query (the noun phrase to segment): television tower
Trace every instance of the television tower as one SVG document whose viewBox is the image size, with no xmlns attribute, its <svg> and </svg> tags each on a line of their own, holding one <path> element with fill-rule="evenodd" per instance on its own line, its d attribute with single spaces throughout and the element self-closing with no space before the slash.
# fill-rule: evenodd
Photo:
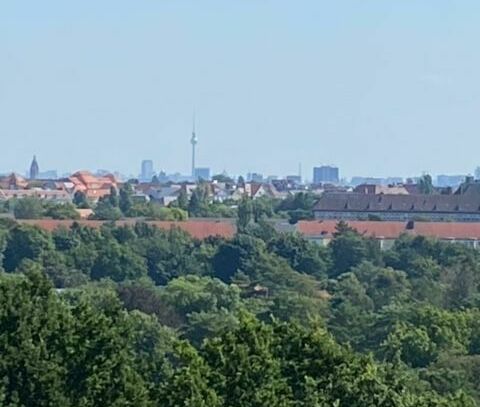
<svg viewBox="0 0 480 407">
<path fill-rule="evenodd" d="M 196 135 L 195 122 L 195 116 L 194 114 L 193 121 L 193 125 L 192 136 L 190 142 L 192 146 L 192 167 L 191 172 L 192 178 L 195 178 L 195 171 L 196 165 L 195 161 L 196 155 L 196 146 L 198 142 L 198 139 Z"/>
</svg>

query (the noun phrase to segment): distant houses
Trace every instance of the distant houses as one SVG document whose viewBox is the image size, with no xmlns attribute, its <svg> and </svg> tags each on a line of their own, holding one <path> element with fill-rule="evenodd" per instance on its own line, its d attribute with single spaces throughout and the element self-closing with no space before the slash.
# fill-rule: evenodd
<svg viewBox="0 0 480 407">
<path fill-rule="evenodd" d="M 59 203 L 71 202 L 77 192 L 85 193 L 86 198 L 92 202 L 96 202 L 102 197 L 111 194 L 111 188 L 119 188 L 119 183 L 112 174 L 100 177 L 94 175 L 87 171 L 80 171 L 73 174 L 69 177 L 56 180 L 26 179 L 19 175 L 14 173 L 6 176 L 0 177 L 0 200 L 20 199 L 28 197 L 32 197 L 48 201 Z"/>
<path fill-rule="evenodd" d="M 343 185 L 325 184 L 298 185 L 297 180 L 276 179 L 269 182 L 245 181 L 241 179 L 236 182 L 231 179 L 195 182 L 161 182 L 157 179 L 150 182 L 140 182 L 134 179 L 131 183 L 133 192 L 132 201 L 138 203 L 152 202 L 162 206 L 169 206 L 180 198 L 189 200 L 197 189 L 201 187 L 201 195 L 210 203 L 222 203 L 234 208 L 244 197 L 255 200 L 264 198 L 281 200 L 300 192 L 308 191 L 319 197 L 311 212 L 311 205 L 308 209 L 309 215 L 318 220 L 347 221 L 389 221 L 406 222 L 411 220 L 437 222 L 480 222 L 480 181 L 475 181 L 470 177 L 454 191 L 450 188 L 429 187 L 428 193 L 421 193 L 424 189 L 422 185 L 411 183 L 390 185 L 360 184 L 353 188 Z M 77 194 L 82 194 L 86 200 L 94 205 L 99 200 L 111 194 L 113 190 L 119 191 L 124 183 L 111 174 L 95 175 L 88 171 L 77 171 L 71 175 L 60 179 L 27 179 L 15 173 L 0 177 L 0 201 L 32 197 L 56 203 L 72 202 Z"/>
<path fill-rule="evenodd" d="M 82 193 L 89 202 L 95 203 L 100 199 L 111 194 L 112 188 L 118 191 L 123 184 L 114 175 L 110 174 L 99 176 L 87 171 L 78 171 L 67 177 L 55 180 L 27 179 L 15 173 L 0 178 L 0 200 L 19 199 L 27 197 L 35 197 L 41 199 L 58 202 L 71 202 L 77 193 Z M 240 183 L 230 182 L 202 181 L 202 184 L 207 186 L 207 193 L 210 201 L 220 203 L 229 202 L 233 204 L 245 197 L 256 199 L 263 197 L 282 199 L 289 195 L 288 187 L 280 192 L 274 184 L 253 182 L 244 182 Z M 138 182 L 131 184 L 134 191 L 133 200 L 137 202 L 155 202 L 163 206 L 168 206 L 174 202 L 183 194 L 189 199 L 199 183 L 187 182 L 178 183 Z"/>
</svg>

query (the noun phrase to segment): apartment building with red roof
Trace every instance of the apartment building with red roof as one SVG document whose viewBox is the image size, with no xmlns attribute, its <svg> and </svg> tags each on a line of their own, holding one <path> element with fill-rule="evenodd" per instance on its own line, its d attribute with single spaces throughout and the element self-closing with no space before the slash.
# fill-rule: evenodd
<svg viewBox="0 0 480 407">
<path fill-rule="evenodd" d="M 83 192 L 90 201 L 97 201 L 101 198 L 110 194 L 112 187 L 118 189 L 119 183 L 115 177 L 111 174 L 104 176 L 96 176 L 88 171 L 79 171 L 68 177 L 68 181 L 71 185 L 73 195 L 77 192 Z"/>
<path fill-rule="evenodd" d="M 394 221 L 347 221 L 346 223 L 362 235 L 374 238 L 378 240 L 382 249 L 389 249 L 394 243 L 394 241 L 404 234 L 415 236 L 422 236 L 435 238 L 444 241 L 454 243 L 460 243 L 475 248 L 480 249 L 480 223 L 450 222 L 424 222 L 410 221 L 406 222 Z M 338 222 L 334 220 L 316 220 L 312 221 L 301 221 L 296 225 L 295 230 L 310 240 L 322 245 L 328 245 L 334 236 Z"/>
</svg>

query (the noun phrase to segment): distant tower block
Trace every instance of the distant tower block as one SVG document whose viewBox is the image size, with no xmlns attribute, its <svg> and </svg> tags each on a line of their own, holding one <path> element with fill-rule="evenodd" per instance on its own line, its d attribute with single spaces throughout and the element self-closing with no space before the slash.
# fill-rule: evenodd
<svg viewBox="0 0 480 407">
<path fill-rule="evenodd" d="M 192 163 L 191 174 L 194 179 L 195 175 L 195 171 L 196 165 L 195 159 L 196 161 L 196 146 L 198 142 L 198 139 L 196 135 L 195 124 L 195 117 L 194 115 L 193 122 L 193 127 L 192 136 L 190 141 L 192 146 Z"/>
<path fill-rule="evenodd" d="M 39 175 L 39 166 L 35 155 L 34 155 L 30 168 L 30 179 L 37 179 Z"/>
</svg>

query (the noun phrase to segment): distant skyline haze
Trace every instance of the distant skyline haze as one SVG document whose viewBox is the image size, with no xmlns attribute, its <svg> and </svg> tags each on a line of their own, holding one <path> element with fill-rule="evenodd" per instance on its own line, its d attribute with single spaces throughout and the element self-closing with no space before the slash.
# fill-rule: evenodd
<svg viewBox="0 0 480 407">
<path fill-rule="evenodd" d="M 327 2 L 320 0 L 177 0 L 117 0 L 66 2 L 61 0 L 21 1 L 8 0 L 0 2 L 0 140 L 2 147 L 0 174 L 14 170 L 25 174 L 35 153 L 42 171 L 56 168 L 60 174 L 77 170 L 103 168 L 139 175 L 141 160 L 153 159 L 156 171 L 191 173 L 192 111 L 196 111 L 196 166 L 211 168 L 213 173 L 245 174 L 249 172 L 278 175 L 297 174 L 300 161 L 304 178 L 312 179 L 312 167 L 330 163 L 340 167 L 340 176 L 410 176 L 423 174 L 471 174 L 480 163 L 480 96 L 478 39 L 480 35 L 480 2 L 435 0 L 393 2 L 384 0 Z"/>
</svg>

